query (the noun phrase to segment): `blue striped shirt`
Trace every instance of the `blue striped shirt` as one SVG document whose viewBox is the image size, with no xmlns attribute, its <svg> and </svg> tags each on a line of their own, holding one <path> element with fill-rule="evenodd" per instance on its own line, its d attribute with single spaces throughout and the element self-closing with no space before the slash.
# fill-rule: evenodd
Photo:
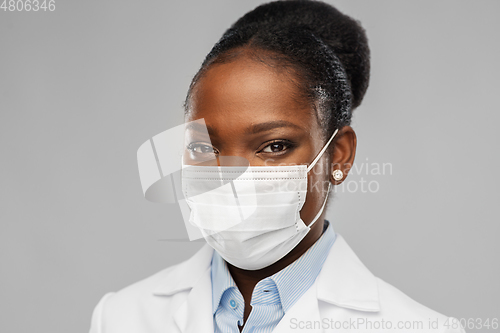
<svg viewBox="0 0 500 333">
<path fill-rule="evenodd" d="M 321 237 L 299 258 L 291 264 L 280 271 L 258 282 L 253 291 L 251 301 L 252 309 L 243 329 L 242 333 L 258 333 L 271 332 L 291 307 L 311 286 L 317 277 L 336 238 L 335 234 L 328 221 L 325 221 L 325 228 Z M 238 326 L 243 325 L 244 299 L 229 271 L 226 263 L 218 253 L 214 251 L 211 269 L 213 313 L 215 333 L 230 332 L 240 333 Z"/>
</svg>

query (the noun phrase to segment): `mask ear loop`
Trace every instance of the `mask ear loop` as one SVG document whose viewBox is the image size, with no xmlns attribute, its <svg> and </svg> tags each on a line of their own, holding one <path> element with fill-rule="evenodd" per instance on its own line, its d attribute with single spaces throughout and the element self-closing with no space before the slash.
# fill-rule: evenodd
<svg viewBox="0 0 500 333">
<path fill-rule="evenodd" d="M 317 162 L 322 156 L 323 154 L 329 146 L 338 131 L 338 129 L 336 129 L 328 141 L 322 149 L 318 154 L 313 161 L 307 168 L 307 172 L 308 172 L 314 167 Z"/>
<path fill-rule="evenodd" d="M 322 149 L 315 158 L 312 163 L 308 166 L 307 171 L 308 172 L 314 167 L 317 162 L 322 156 L 323 154 L 329 146 L 338 131 L 338 129 L 336 129 L 328 141 Z M 310 224 L 308 226 L 309 228 L 318 220 L 321 215 L 322 214 L 327 202 L 328 196 L 330 192 L 331 188 L 331 184 L 332 183 L 328 182 L 328 190 L 325 199 L 321 208 Z"/>
</svg>

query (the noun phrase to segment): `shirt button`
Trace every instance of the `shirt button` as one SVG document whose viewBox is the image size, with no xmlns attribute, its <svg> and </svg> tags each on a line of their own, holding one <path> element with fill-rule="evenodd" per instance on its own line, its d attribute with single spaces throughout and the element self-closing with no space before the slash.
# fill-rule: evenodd
<svg viewBox="0 0 500 333">
<path fill-rule="evenodd" d="M 238 305 L 238 303 L 233 299 L 232 298 L 229 302 L 229 304 L 232 309 L 236 309 Z"/>
</svg>

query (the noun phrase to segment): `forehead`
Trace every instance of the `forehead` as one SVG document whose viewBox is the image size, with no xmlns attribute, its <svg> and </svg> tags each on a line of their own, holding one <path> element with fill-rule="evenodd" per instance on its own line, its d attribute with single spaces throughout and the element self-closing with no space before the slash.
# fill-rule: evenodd
<svg viewBox="0 0 500 333">
<path fill-rule="evenodd" d="M 315 114 L 308 102 L 302 95 L 292 75 L 283 70 L 278 71 L 270 66 L 246 57 L 240 57 L 228 63 L 212 65 L 204 74 L 197 83 L 191 95 L 190 107 L 188 111 L 189 120 L 204 118 L 207 124 L 232 126 L 232 128 L 239 128 L 253 125 L 260 122 L 281 120 L 285 120 L 299 124 L 306 130 L 310 130 L 316 120 Z"/>
</svg>

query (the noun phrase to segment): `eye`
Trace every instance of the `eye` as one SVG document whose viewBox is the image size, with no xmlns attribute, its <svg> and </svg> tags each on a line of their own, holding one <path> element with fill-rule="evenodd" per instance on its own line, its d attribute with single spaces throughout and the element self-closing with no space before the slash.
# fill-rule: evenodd
<svg viewBox="0 0 500 333">
<path fill-rule="evenodd" d="M 281 154 L 294 147 L 292 143 L 291 142 L 283 141 L 275 141 L 271 143 L 270 143 L 261 150 L 260 152 L 264 153 L 277 154 Z"/>
<path fill-rule="evenodd" d="M 273 153 L 282 151 L 286 149 L 286 146 L 282 143 L 272 143 L 264 148 L 262 151 L 263 152 Z"/>
<path fill-rule="evenodd" d="M 191 152 L 197 154 L 208 154 L 206 153 L 218 154 L 218 151 L 212 146 L 207 144 L 199 143 L 191 143 L 185 148 Z"/>
</svg>

